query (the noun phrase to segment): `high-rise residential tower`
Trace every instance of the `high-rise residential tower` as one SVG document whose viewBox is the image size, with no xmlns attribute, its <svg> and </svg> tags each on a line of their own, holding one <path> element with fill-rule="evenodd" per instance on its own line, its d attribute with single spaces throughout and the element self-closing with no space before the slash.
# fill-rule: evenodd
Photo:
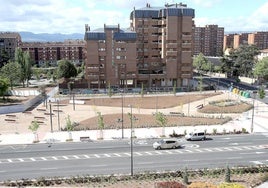
<svg viewBox="0 0 268 188">
<path fill-rule="evenodd" d="M 152 88 L 159 87 L 163 88 L 180 87 L 188 87 L 192 78 L 193 70 L 192 65 L 194 20 L 194 9 L 188 7 L 184 4 L 167 4 L 163 7 L 154 7 L 148 4 L 144 8 L 138 9 L 135 8 L 130 14 L 130 26 L 129 30 L 123 30 L 118 27 L 104 26 L 104 29 L 91 31 L 86 24 L 85 38 L 87 45 L 86 74 L 85 78 L 89 81 L 89 87 L 107 87 L 108 82 L 111 86 L 126 87 L 141 87 Z"/>
</svg>

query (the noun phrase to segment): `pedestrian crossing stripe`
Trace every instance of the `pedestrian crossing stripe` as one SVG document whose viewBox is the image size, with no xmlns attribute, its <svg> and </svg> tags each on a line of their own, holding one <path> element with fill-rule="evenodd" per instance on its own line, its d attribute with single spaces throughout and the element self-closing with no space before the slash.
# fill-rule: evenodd
<svg viewBox="0 0 268 188">
<path fill-rule="evenodd" d="M 91 154 L 62 156 L 53 156 L 39 157 L 19 158 L 0 159 L 0 164 L 6 163 L 27 162 L 47 161 L 62 160 L 71 160 L 86 159 L 112 157 L 130 157 L 132 153 L 128 152 L 124 152 L 126 153 L 117 153 Z M 201 148 L 183 149 L 165 150 L 149 151 L 137 152 L 133 152 L 133 155 L 137 157 L 142 156 L 162 155 L 183 154 L 195 153 L 210 152 L 215 152 L 234 151 L 249 150 L 264 149 L 260 146 L 243 146 L 239 147 L 237 146 L 235 147 L 230 147 L 210 148 Z M 256 161 L 252 161 L 253 163 L 258 164 L 263 164 L 263 163 Z"/>
</svg>

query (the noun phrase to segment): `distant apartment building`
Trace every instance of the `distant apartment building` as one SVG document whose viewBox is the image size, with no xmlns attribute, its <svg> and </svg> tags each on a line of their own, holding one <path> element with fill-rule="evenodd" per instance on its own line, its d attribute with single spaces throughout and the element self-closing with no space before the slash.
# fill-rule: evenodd
<svg viewBox="0 0 268 188">
<path fill-rule="evenodd" d="M 256 45 L 259 50 L 267 49 L 268 47 L 268 32 L 256 32 L 248 34 L 248 44 L 252 44 Z"/>
<path fill-rule="evenodd" d="M 6 53 L 9 59 L 14 60 L 15 56 L 15 52 L 16 48 L 20 47 L 22 43 L 20 34 L 16 32 L 0 32 L 0 53 Z M 2 62 L 2 56 L 0 56 L 0 62 Z"/>
<path fill-rule="evenodd" d="M 233 34 L 225 35 L 224 38 L 224 49 L 231 48 L 235 49 L 239 47 L 241 45 L 250 44 L 248 45 L 253 45 L 253 44 L 257 46 L 259 50 L 267 49 L 268 47 L 268 32 L 255 32 L 253 33 L 245 33 Z"/>
<path fill-rule="evenodd" d="M 224 45 L 223 49 L 225 50 L 229 48 L 231 48 L 235 49 L 239 47 L 241 45 L 249 44 L 248 43 L 248 34 L 250 33 L 242 33 L 238 34 L 236 33 L 234 34 L 230 34 L 224 35 Z"/>
<path fill-rule="evenodd" d="M 229 48 L 233 48 L 234 44 L 234 35 L 236 34 L 226 34 L 228 35 L 224 35 L 223 49 L 224 51 Z"/>
<path fill-rule="evenodd" d="M 206 56 L 220 56 L 223 54 L 224 38 L 224 28 L 222 27 L 218 27 L 218 25 L 207 25 L 204 27 L 195 27 L 194 38 L 194 55 L 198 55 L 200 53 L 204 54 Z"/>
<path fill-rule="evenodd" d="M 88 81 L 90 88 L 108 87 L 108 84 L 118 87 L 144 87 L 148 88 L 155 87 L 173 87 L 174 85 L 178 87 L 189 85 L 192 78 L 193 71 L 192 63 L 193 47 L 194 9 L 188 8 L 185 4 L 167 4 L 163 7 L 153 7 L 148 3 L 145 8 L 135 9 L 130 14 L 130 30 L 124 30 L 120 29 L 119 25 L 116 27 L 104 25 L 104 29 L 91 31 L 87 24 L 85 31 L 85 39 L 87 44 L 86 71 L 85 77 Z"/>
<path fill-rule="evenodd" d="M 36 65 L 43 65 L 44 63 L 48 63 L 52 65 L 56 64 L 58 60 L 68 60 L 74 63 L 75 64 L 80 64 L 84 61 L 85 57 L 85 41 L 83 40 L 66 40 L 63 42 L 23 42 L 21 47 L 23 51 L 28 51 L 30 54 L 31 59 L 33 60 Z"/>
</svg>

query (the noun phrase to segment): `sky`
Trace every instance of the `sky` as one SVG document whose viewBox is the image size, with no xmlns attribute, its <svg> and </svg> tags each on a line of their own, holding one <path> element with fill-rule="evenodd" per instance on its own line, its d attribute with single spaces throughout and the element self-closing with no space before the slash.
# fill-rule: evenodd
<svg viewBox="0 0 268 188">
<path fill-rule="evenodd" d="M 195 16 L 194 20 L 196 26 L 201 27 L 210 24 L 218 25 L 220 27 L 224 27 L 225 32 L 246 31 L 268 31 L 268 0 L 262 0 L 186 0 L 182 1 L 168 0 L 0 0 L 0 32 L 10 31 L 15 32 L 27 31 L 35 33 L 60 33 L 64 34 L 79 33 L 83 34 L 85 31 L 85 24 L 88 24 L 92 30 L 99 28 L 103 28 L 104 24 L 109 25 L 115 25 L 119 24 L 121 29 L 130 27 L 130 21 L 129 17 L 131 12 L 135 9 L 144 8 L 148 2 L 153 7 L 163 7 L 167 3 L 182 3 L 187 4 L 187 7 L 195 9 Z"/>
</svg>

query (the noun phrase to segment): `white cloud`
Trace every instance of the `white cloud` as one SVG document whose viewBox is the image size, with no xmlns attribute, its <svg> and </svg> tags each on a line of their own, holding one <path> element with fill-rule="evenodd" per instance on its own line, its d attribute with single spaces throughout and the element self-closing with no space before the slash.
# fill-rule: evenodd
<svg viewBox="0 0 268 188">
<path fill-rule="evenodd" d="M 45 32 L 50 33 L 84 33 L 84 25 L 88 24 L 92 29 L 97 28 L 103 28 L 103 25 L 120 24 L 121 28 L 129 27 L 130 23 L 129 16 L 134 7 L 139 8 L 145 7 L 147 2 L 153 6 L 162 6 L 166 3 L 174 3 L 174 0 L 145 0 L 100 0 L 37 0 L 6 0 L 1 2 L 0 11 L 0 31 L 29 31 L 37 33 L 41 33 Z M 209 14 L 210 17 L 200 16 L 195 18 L 195 22 L 197 26 L 203 26 L 209 24 L 216 24 L 225 28 L 226 31 L 243 30 L 263 30 L 267 28 L 268 18 L 268 2 L 251 14 L 250 13 L 243 17 L 232 17 L 224 16 L 220 17 Z M 196 9 L 196 13 L 199 13 L 197 9 L 206 10 L 214 10 L 215 7 L 219 8 L 226 1 L 220 0 L 185 0 L 187 5 L 192 8 Z"/>
</svg>

